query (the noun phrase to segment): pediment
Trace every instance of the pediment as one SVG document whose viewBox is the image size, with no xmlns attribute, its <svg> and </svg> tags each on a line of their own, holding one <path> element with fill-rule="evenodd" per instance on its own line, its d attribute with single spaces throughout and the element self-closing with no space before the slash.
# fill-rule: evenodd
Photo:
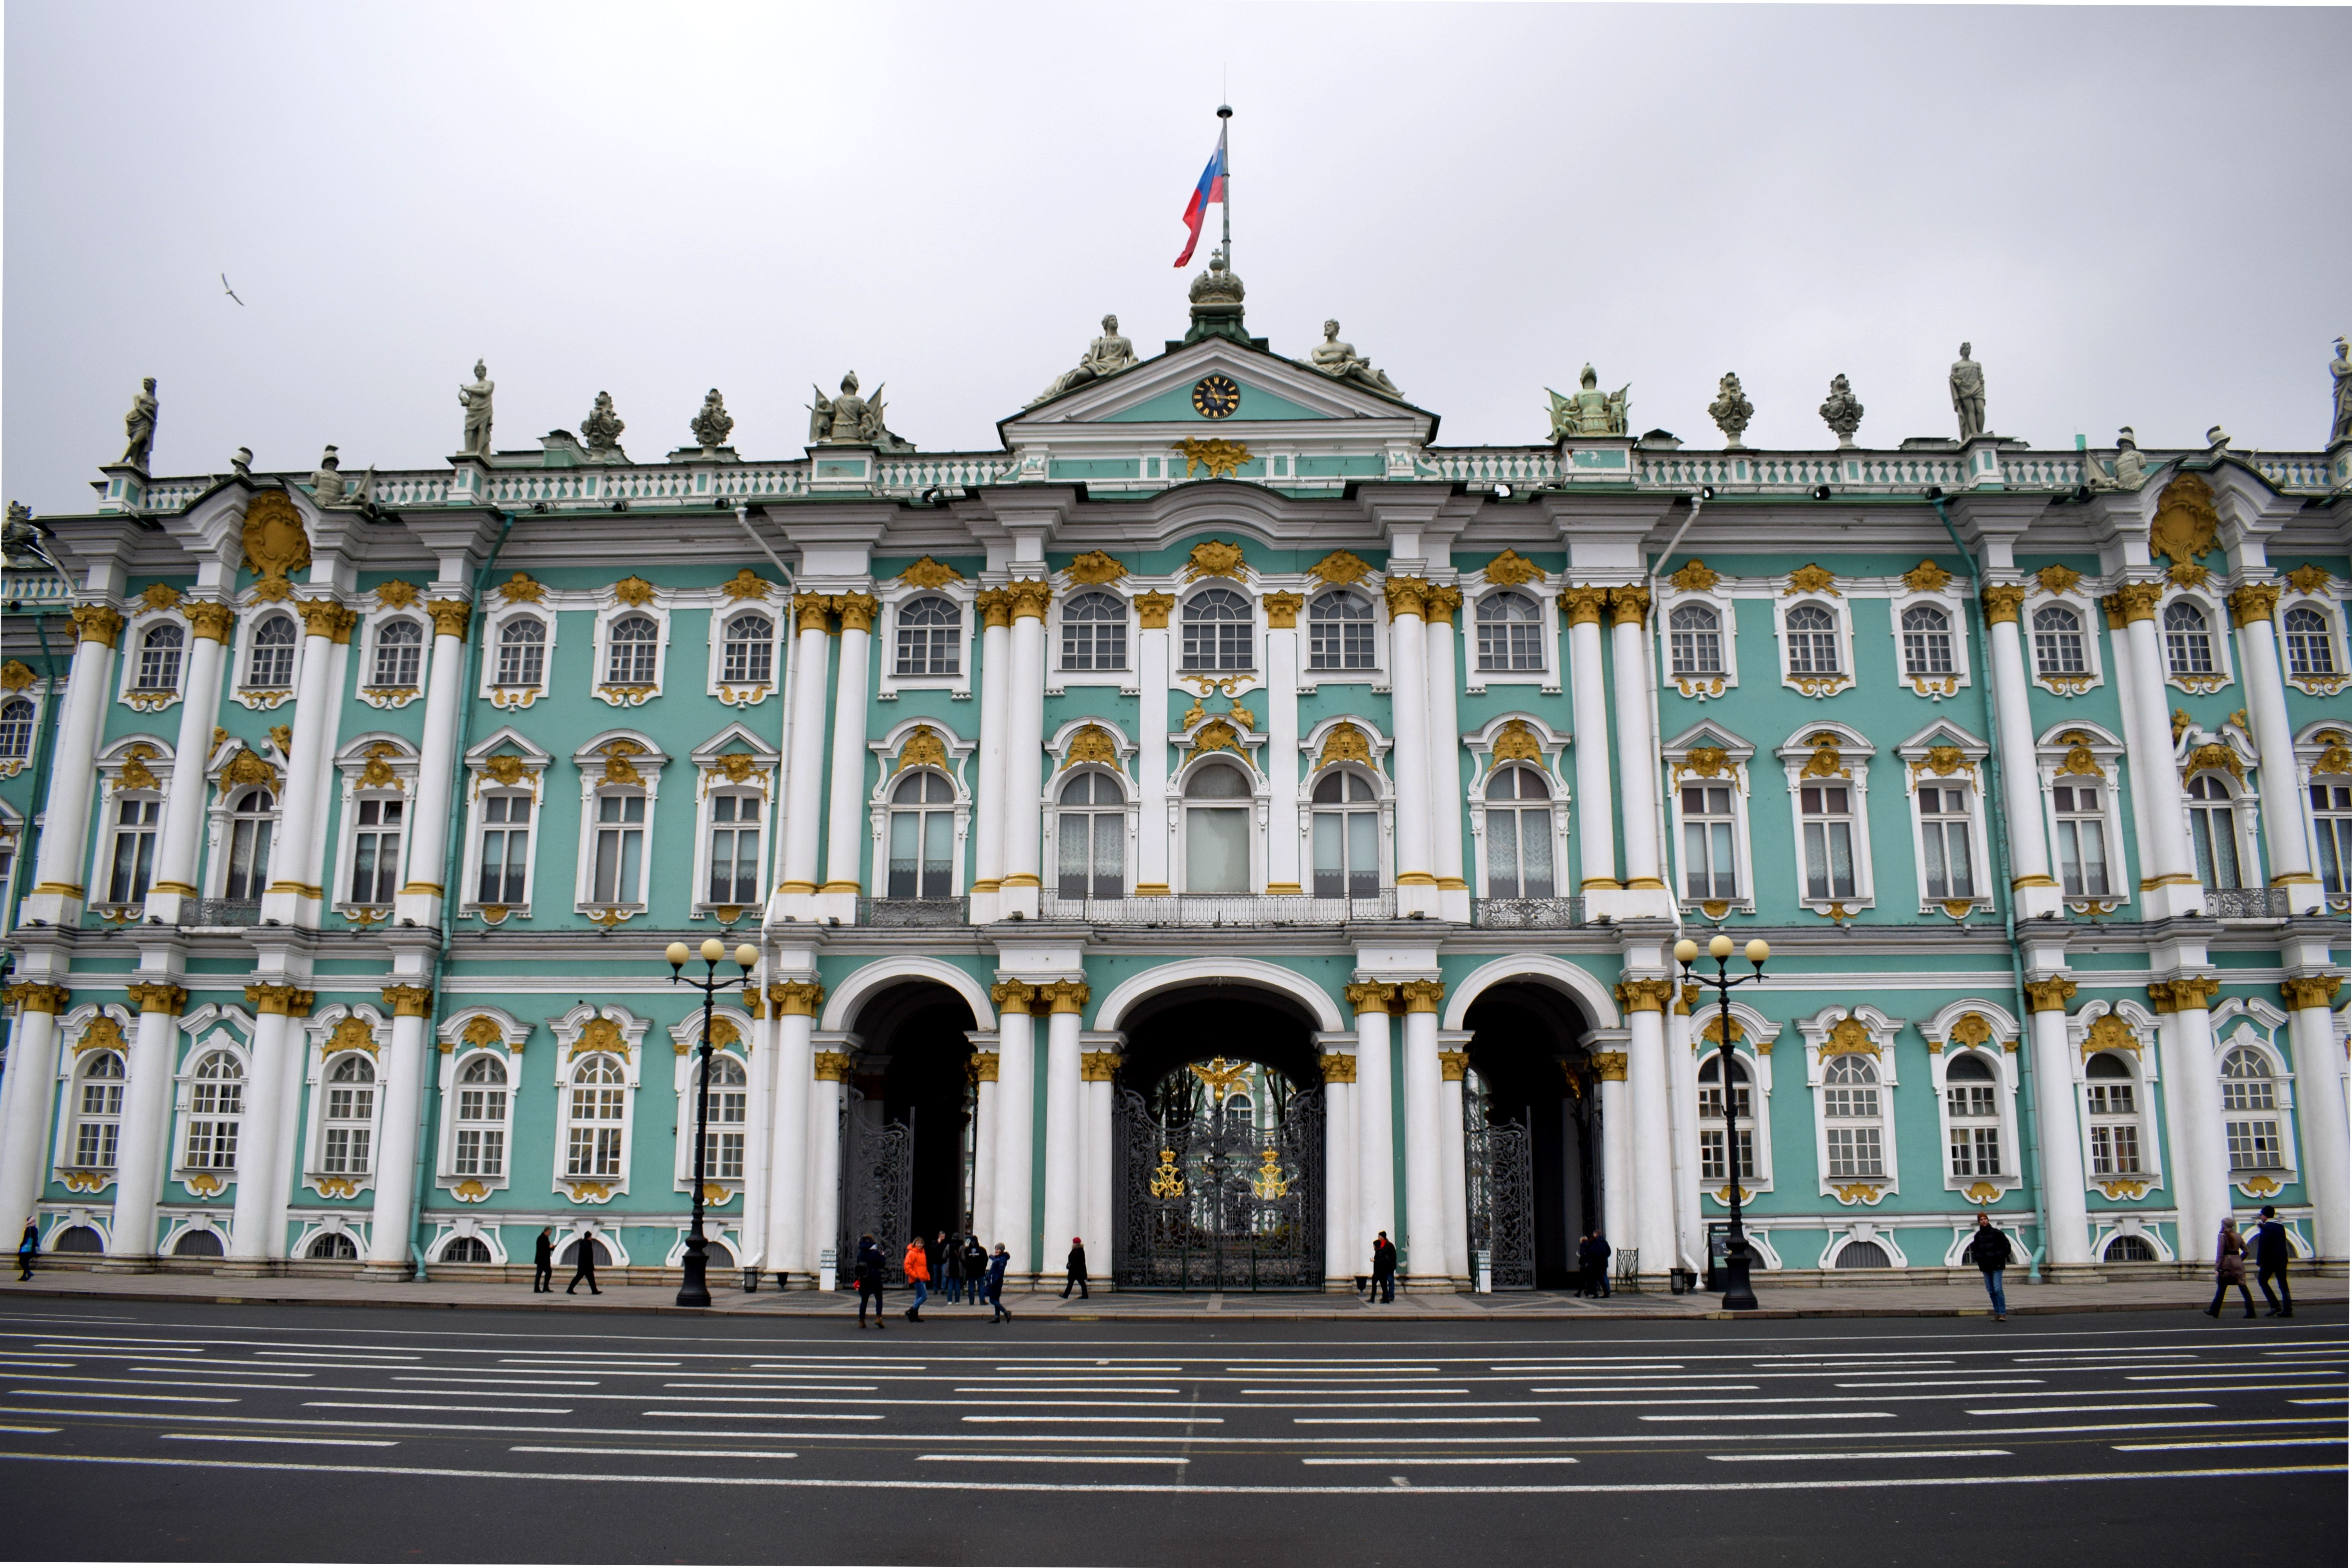
<svg viewBox="0 0 2352 1568">
<path fill-rule="evenodd" d="M 999 423 L 1008 445 L 1068 436 L 1072 426 L 1119 427 L 1118 433 L 1142 437 L 1146 429 L 1206 436 L 1214 430 L 1271 426 L 1307 427 L 1342 422 L 1358 426 L 1351 434 L 1370 433 L 1360 422 L 1376 422 L 1423 442 L 1433 437 L 1437 421 L 1428 411 L 1328 377 L 1286 357 L 1213 337 L 1178 348 L 1108 377 L 1073 390 Z M 1213 418 L 1195 406 L 1194 390 L 1212 375 L 1226 377 L 1238 388 L 1238 401 L 1229 416 Z"/>
</svg>

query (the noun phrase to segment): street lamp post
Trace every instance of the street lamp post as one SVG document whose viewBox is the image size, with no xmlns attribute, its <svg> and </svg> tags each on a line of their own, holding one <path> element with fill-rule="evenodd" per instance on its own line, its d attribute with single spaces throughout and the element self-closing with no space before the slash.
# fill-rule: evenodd
<svg viewBox="0 0 2352 1568">
<path fill-rule="evenodd" d="M 1750 1259 L 1742 1225 L 1741 1152 L 1737 1123 L 1737 1096 L 1734 1085 L 1733 1027 L 1729 1012 L 1729 991 L 1739 985 L 1761 981 L 1770 947 L 1761 938 L 1747 942 L 1744 955 L 1754 969 L 1750 975 L 1734 978 L 1727 974 L 1727 963 L 1735 949 L 1731 937 L 1718 932 L 1708 944 L 1706 953 L 1716 961 L 1717 973 L 1712 979 L 1692 973 L 1701 951 L 1696 941 L 1686 938 L 1676 942 L 1674 954 L 1683 967 L 1685 981 L 1713 986 L 1718 996 L 1719 1069 L 1725 1123 L 1725 1163 L 1728 1197 L 1729 1221 L 1725 1264 L 1727 1279 L 1722 1304 L 1727 1310 L 1754 1310 L 1759 1306 L 1750 1285 Z"/>
<path fill-rule="evenodd" d="M 716 967 L 727 954 L 723 945 L 715 936 L 701 942 L 699 955 L 707 964 L 706 978 L 688 981 L 681 972 L 692 955 L 684 942 L 670 943 L 664 955 L 673 970 L 673 984 L 683 984 L 700 991 L 704 996 L 698 1066 L 695 1131 L 695 1152 L 690 1229 L 683 1260 L 683 1278 L 676 1304 L 704 1309 L 712 1303 L 706 1279 L 706 1239 L 704 1232 L 704 1194 L 707 1173 L 708 1097 L 712 1050 L 711 1032 L 716 993 L 739 987 L 742 980 L 721 984 L 716 977 Z M 732 956 L 738 967 L 749 973 L 758 963 L 758 951 L 749 943 L 737 946 Z"/>
</svg>

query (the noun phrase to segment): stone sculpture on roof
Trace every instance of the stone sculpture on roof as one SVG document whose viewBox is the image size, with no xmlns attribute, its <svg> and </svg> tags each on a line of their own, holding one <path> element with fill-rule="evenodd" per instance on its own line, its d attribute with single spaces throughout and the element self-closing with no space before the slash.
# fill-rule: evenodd
<svg viewBox="0 0 2352 1568">
<path fill-rule="evenodd" d="M 690 431 L 705 455 L 711 455 L 726 445 L 735 423 L 724 408 L 722 394 L 713 387 L 708 393 L 698 413 L 690 423 Z"/>
<path fill-rule="evenodd" d="M 815 389 L 809 439 L 812 444 L 849 444 L 871 446 L 886 450 L 913 450 L 912 445 L 887 430 L 880 385 L 871 399 L 858 395 L 859 381 L 853 370 L 843 377 L 838 396 L 830 399 Z"/>
<path fill-rule="evenodd" d="M 1132 366 L 1139 362 L 1130 340 L 1119 333 L 1117 315 L 1108 313 L 1101 321 L 1102 335 L 1094 339 L 1076 367 L 1061 375 L 1026 406 L 1034 406 L 1071 389 Z"/>
<path fill-rule="evenodd" d="M 1819 411 L 1826 425 L 1838 437 L 1840 447 L 1851 448 L 1855 445 L 1854 437 L 1864 414 L 1864 407 L 1853 395 L 1846 375 L 1840 373 L 1833 377 L 1827 399 Z"/>
<path fill-rule="evenodd" d="M 1959 359 L 1953 363 L 1949 374 L 1949 391 L 1958 424 L 1959 439 L 1964 443 L 1982 437 L 1986 431 L 1986 397 L 1983 367 L 1970 357 L 1971 344 L 1964 342 L 1959 347 Z"/>
<path fill-rule="evenodd" d="M 125 417 L 126 447 L 119 462 L 145 473 L 148 468 L 160 404 L 155 395 L 156 378 L 147 376 Z"/>
<path fill-rule="evenodd" d="M 599 391 L 591 412 L 579 427 L 589 450 L 600 459 L 609 461 L 617 460 L 620 437 L 625 427 L 625 422 L 618 416 L 609 392 Z"/>
<path fill-rule="evenodd" d="M 2347 338 L 2340 337 L 2335 341 L 2336 357 L 2330 366 L 2333 388 L 2333 412 L 2328 446 L 2352 439 L 2352 353 L 2347 353 Z"/>
<path fill-rule="evenodd" d="M 1579 393 L 1566 397 L 1547 387 L 1551 402 L 1551 440 L 1591 436 L 1624 436 L 1628 430 L 1630 383 L 1611 395 L 1598 391 L 1596 373 L 1588 363 L 1580 374 Z"/>
<path fill-rule="evenodd" d="M 1324 322 L 1325 341 L 1312 349 L 1311 367 L 1336 380 L 1356 383 L 1389 397 L 1402 398 L 1390 377 L 1355 352 L 1352 344 L 1339 340 L 1339 323 L 1334 319 Z"/>
<path fill-rule="evenodd" d="M 1744 449 L 1744 432 L 1754 412 L 1753 404 L 1745 397 L 1737 372 L 1726 374 L 1720 380 L 1717 398 L 1708 405 L 1709 416 L 1727 437 L 1727 449 Z"/>
<path fill-rule="evenodd" d="M 478 360 L 473 371 L 475 381 L 458 388 L 458 400 L 466 414 L 460 454 L 485 457 L 490 454 L 494 383 L 488 378 L 485 361 Z"/>
<path fill-rule="evenodd" d="M 343 498 L 347 482 L 340 471 L 339 448 L 331 443 L 324 447 L 318 468 L 312 475 L 313 499 L 321 507 L 334 505 Z"/>
</svg>

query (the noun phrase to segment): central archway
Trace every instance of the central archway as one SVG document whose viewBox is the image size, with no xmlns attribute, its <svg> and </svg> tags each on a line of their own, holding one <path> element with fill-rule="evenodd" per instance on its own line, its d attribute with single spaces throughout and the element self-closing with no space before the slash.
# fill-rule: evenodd
<svg viewBox="0 0 2352 1568">
<path fill-rule="evenodd" d="M 1474 1155 L 1485 1151 L 1493 1160 L 1485 1194 L 1477 1191 L 1481 1172 L 1472 1169 L 1473 1230 L 1478 1226 L 1481 1197 L 1497 1288 L 1569 1289 L 1578 1268 L 1577 1240 L 1601 1224 L 1600 1142 L 1612 1131 L 1602 1125 L 1597 1074 L 1587 1042 L 1591 1028 L 1578 1000 L 1546 979 L 1501 979 L 1483 989 L 1465 1010 L 1463 1024 L 1472 1031 L 1465 1086 L 1465 1132 Z"/>
<path fill-rule="evenodd" d="M 972 1167 L 971 1032 L 976 1026 L 973 1009 L 961 991 L 927 976 L 876 987 L 859 1002 L 853 1024 L 857 1047 L 852 1057 L 842 1115 L 842 1175 L 836 1240 L 843 1260 L 854 1258 L 859 1236 L 870 1231 L 883 1248 L 893 1283 L 903 1280 L 902 1259 L 908 1239 L 970 1231 Z"/>
</svg>

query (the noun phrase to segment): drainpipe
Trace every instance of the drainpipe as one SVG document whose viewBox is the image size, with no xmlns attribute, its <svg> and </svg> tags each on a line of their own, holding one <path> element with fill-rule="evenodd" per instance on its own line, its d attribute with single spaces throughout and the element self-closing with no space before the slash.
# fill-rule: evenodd
<svg viewBox="0 0 2352 1568">
<path fill-rule="evenodd" d="M 1970 617 L 1988 744 L 1987 812 L 1990 819 L 1998 880 L 1994 894 L 2000 907 L 2012 974 L 2012 997 L 2020 1037 L 2020 1162 L 2021 1174 L 2030 1151 L 2038 1151 L 2038 1107 L 2033 1077 L 2025 1070 L 2031 1017 L 2024 992 L 2023 966 L 2018 940 L 1998 729 L 1994 712 L 1995 691 L 1981 599 L 1982 578 L 1979 567 L 1949 518 L 1939 489 L 1930 489 L 1926 495 L 1964 563 L 1971 587 Z M 2029 1283 L 2042 1283 L 2040 1258 L 2048 1250 L 2050 1232 L 2045 1198 L 2038 1172 L 2030 1184 L 2042 1250 L 2028 1253 Z"/>
</svg>

